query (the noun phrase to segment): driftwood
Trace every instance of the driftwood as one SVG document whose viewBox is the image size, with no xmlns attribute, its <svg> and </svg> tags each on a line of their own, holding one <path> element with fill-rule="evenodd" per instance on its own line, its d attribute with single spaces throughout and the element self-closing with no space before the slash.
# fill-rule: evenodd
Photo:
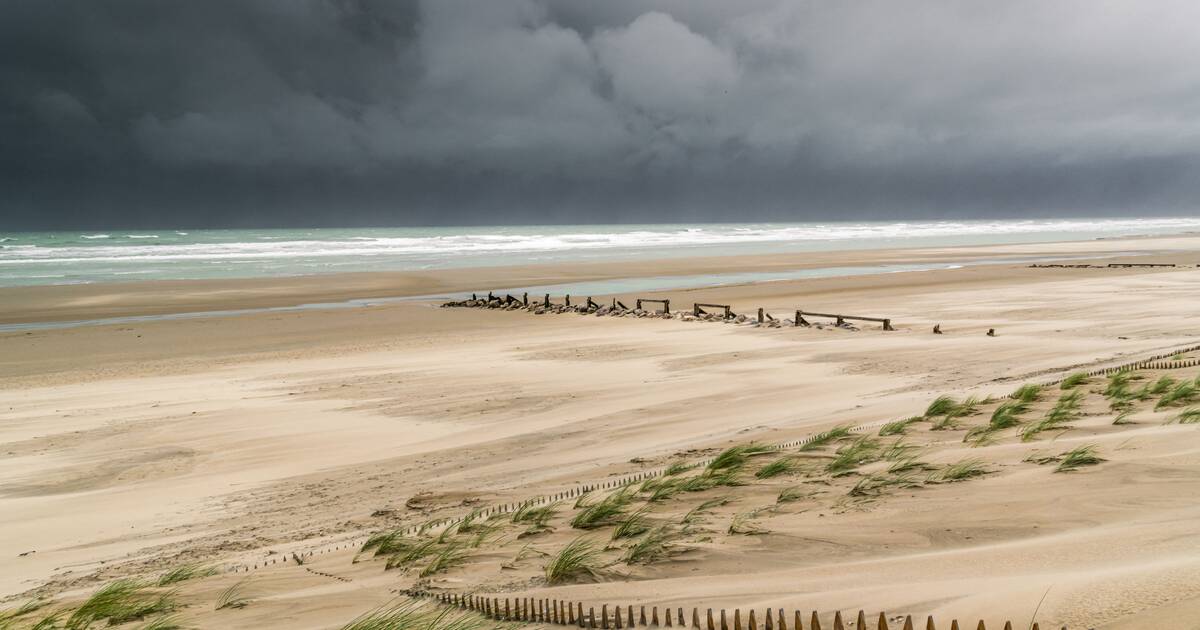
<svg viewBox="0 0 1200 630">
<path fill-rule="evenodd" d="M 882 323 L 884 331 L 893 331 L 890 318 L 883 318 L 847 315 L 820 313 L 797 310 L 795 318 L 795 326 L 809 325 L 808 321 L 804 319 L 805 315 L 816 317 L 834 318 L 837 326 L 844 324 L 846 320 L 866 321 Z"/>
</svg>

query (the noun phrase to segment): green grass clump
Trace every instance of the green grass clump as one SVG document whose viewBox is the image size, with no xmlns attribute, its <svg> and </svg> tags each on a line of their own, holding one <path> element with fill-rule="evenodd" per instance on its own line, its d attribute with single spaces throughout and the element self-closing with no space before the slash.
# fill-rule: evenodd
<svg viewBox="0 0 1200 630">
<path fill-rule="evenodd" d="M 624 509 L 634 499 L 633 492 L 625 487 L 608 495 L 603 499 L 593 504 L 584 506 L 578 514 L 571 520 L 571 526 L 577 529 L 592 529 L 611 524 L 624 513 Z"/>
<path fill-rule="evenodd" d="M 1040 384 L 1028 383 L 1023 385 L 1013 392 L 1009 397 L 1023 403 L 1028 404 L 1036 401 L 1041 395 L 1043 388 Z"/>
<path fill-rule="evenodd" d="M 1146 386 L 1146 392 L 1151 395 L 1161 395 L 1171 389 L 1177 382 L 1176 380 L 1168 375 L 1163 375 L 1153 383 Z"/>
<path fill-rule="evenodd" d="M 669 465 L 663 472 L 663 476 L 674 476 L 689 470 L 694 466 L 682 461 L 676 461 Z"/>
<path fill-rule="evenodd" d="M 1126 370 L 1122 370 L 1108 376 L 1106 387 L 1102 394 L 1107 398 L 1118 401 L 1122 401 L 1130 397 L 1130 384 L 1133 379 L 1133 374 Z"/>
<path fill-rule="evenodd" d="M 404 538 L 401 528 L 372 534 L 360 549 L 360 553 L 364 553 L 373 551 L 375 556 L 384 555 L 389 555 L 410 548 L 414 542 Z"/>
<path fill-rule="evenodd" d="M 214 610 L 237 609 L 244 608 L 250 604 L 252 600 L 245 595 L 245 585 L 248 580 L 242 580 L 231 585 L 220 593 L 214 606 Z"/>
<path fill-rule="evenodd" d="M 218 570 L 214 567 L 191 563 L 178 566 L 161 575 L 156 582 L 156 585 L 162 587 L 193 579 L 208 577 L 217 574 Z"/>
<path fill-rule="evenodd" d="M 958 405 L 958 402 L 950 396 L 943 395 L 938 397 L 928 405 L 924 413 L 924 418 L 930 419 L 952 413 Z"/>
<path fill-rule="evenodd" d="M 1106 460 L 1096 455 L 1096 445 L 1084 445 L 1066 452 L 1061 455 L 1061 459 L 1055 471 L 1057 473 L 1073 471 L 1081 467 L 1096 465 Z"/>
<path fill-rule="evenodd" d="M 847 425 L 842 425 L 829 430 L 816 436 L 808 442 L 800 446 L 799 451 L 809 451 L 819 449 L 834 442 L 848 438 L 851 434 L 851 426 Z"/>
<path fill-rule="evenodd" d="M 555 502 L 545 506 L 535 507 L 529 503 L 522 505 L 513 515 L 511 521 L 516 524 L 528 524 L 528 528 L 520 536 L 532 535 L 548 531 L 552 529 L 549 524 L 550 520 L 558 513 L 559 502 Z"/>
<path fill-rule="evenodd" d="M 809 493 L 799 486 L 791 486 L 783 489 L 777 497 L 776 502 L 780 504 L 798 501 L 809 496 Z"/>
<path fill-rule="evenodd" d="M 434 554 L 438 552 L 438 548 L 439 542 L 435 539 L 428 539 L 430 540 L 421 541 L 414 544 L 406 549 L 398 551 L 390 556 L 385 565 L 385 570 L 389 570 L 400 567 L 408 567 L 414 563 Z"/>
<path fill-rule="evenodd" d="M 835 457 L 826 467 L 827 472 L 836 476 L 847 473 L 866 463 L 877 460 L 879 445 L 877 440 L 868 436 L 863 436 L 846 445 L 842 446 L 835 453 Z"/>
<path fill-rule="evenodd" d="M 715 508 L 723 506 L 729 503 L 729 499 L 722 497 L 717 497 L 703 502 L 691 510 L 681 518 L 680 523 L 686 525 L 692 524 L 698 521 L 701 516 Z"/>
<path fill-rule="evenodd" d="M 1189 408 L 1180 413 L 1173 421 L 1180 424 L 1195 424 L 1200 423 L 1200 408 Z"/>
<path fill-rule="evenodd" d="M 612 540 L 635 537 L 649 530 L 650 526 L 647 516 L 649 512 L 649 506 L 647 505 L 627 515 L 618 522 L 612 534 Z"/>
<path fill-rule="evenodd" d="M 726 469 L 721 471 L 706 470 L 702 474 L 684 479 L 678 485 L 679 491 L 688 492 L 699 492 L 722 486 L 735 486 L 744 485 L 740 480 L 737 469 Z"/>
<path fill-rule="evenodd" d="M 848 493 L 850 497 L 861 498 L 874 497 L 882 494 L 883 490 L 892 487 L 911 487 L 921 485 L 912 478 L 911 474 L 902 474 L 898 475 L 875 473 L 860 479 Z"/>
<path fill-rule="evenodd" d="M 922 471 L 926 471 L 930 469 L 930 465 L 914 457 L 901 459 L 894 462 L 887 470 L 888 474 L 897 475 L 903 475 L 907 473 Z"/>
<path fill-rule="evenodd" d="M 109 583 L 98 590 L 71 614 L 64 627 L 68 630 L 85 630 L 94 624 L 105 621 L 110 625 L 116 625 L 156 615 L 161 615 L 174 611 L 176 604 L 173 592 L 155 592 L 146 583 L 133 579 L 121 579 Z"/>
<path fill-rule="evenodd" d="M 646 535 L 631 544 L 622 557 L 622 561 L 627 564 L 648 564 L 666 559 L 672 553 L 671 542 L 675 536 L 674 532 L 666 524 L 647 531 Z"/>
<path fill-rule="evenodd" d="M 905 433 L 909 425 L 924 420 L 922 416 L 914 416 L 905 419 L 891 422 L 884 424 L 878 432 L 879 436 L 883 437 L 895 435 L 901 435 Z"/>
<path fill-rule="evenodd" d="M 927 480 L 931 483 L 948 483 L 962 481 L 985 475 L 989 472 L 985 467 L 982 461 L 975 459 L 966 459 L 946 466 L 931 475 Z"/>
<path fill-rule="evenodd" d="M 1190 403 L 1194 401 L 1200 392 L 1194 382 L 1190 381 L 1185 381 L 1179 383 L 1164 393 L 1155 406 L 1155 410 L 1159 410 L 1163 408 L 1177 405 Z"/>
<path fill-rule="evenodd" d="M 1000 404 L 993 412 L 987 425 L 976 427 L 969 431 L 963 441 L 974 440 L 979 444 L 996 432 L 1022 424 L 1020 416 L 1027 411 L 1029 404 L 1014 400 Z"/>
<path fill-rule="evenodd" d="M 45 600 L 34 599 L 25 602 L 16 608 L 5 610 L 0 610 L 0 630 L 6 630 L 9 628 L 14 628 L 18 619 L 28 616 L 44 607 L 49 603 Z"/>
<path fill-rule="evenodd" d="M 796 462 L 794 458 L 788 457 L 784 457 L 771 462 L 763 467 L 755 473 L 755 477 L 759 479 L 766 479 L 775 477 L 784 474 L 788 474 L 796 471 Z"/>
<path fill-rule="evenodd" d="M 879 459 L 887 461 L 897 461 L 912 458 L 921 448 L 913 444 L 907 443 L 900 438 L 885 447 L 878 453 Z"/>
<path fill-rule="evenodd" d="M 1060 390 L 1070 390 L 1086 382 L 1089 378 L 1087 374 L 1083 372 L 1076 372 L 1064 378 L 1060 385 Z"/>
<path fill-rule="evenodd" d="M 581 536 L 570 542 L 554 556 L 545 568 L 545 574 L 548 584 L 553 585 L 588 577 L 595 578 L 599 573 L 599 560 L 601 552 L 594 541 Z"/>
<path fill-rule="evenodd" d="M 1053 408 L 1048 411 L 1043 418 L 1025 426 L 1021 433 L 1021 439 L 1026 442 L 1034 440 L 1040 433 L 1052 430 L 1070 428 L 1066 425 L 1080 416 L 1079 410 L 1082 394 L 1080 390 L 1071 390 L 1070 392 L 1061 396 Z"/>
<path fill-rule="evenodd" d="M 498 627 L 496 623 L 472 612 L 438 606 L 415 600 L 407 600 L 397 604 L 376 609 L 363 614 L 342 627 L 342 630 L 491 630 Z"/>
<path fill-rule="evenodd" d="M 450 543 L 435 553 L 430 561 L 419 573 L 419 577 L 426 577 L 440 573 L 454 567 L 465 563 L 469 556 L 468 552 L 461 544 L 455 543 Z"/>
</svg>

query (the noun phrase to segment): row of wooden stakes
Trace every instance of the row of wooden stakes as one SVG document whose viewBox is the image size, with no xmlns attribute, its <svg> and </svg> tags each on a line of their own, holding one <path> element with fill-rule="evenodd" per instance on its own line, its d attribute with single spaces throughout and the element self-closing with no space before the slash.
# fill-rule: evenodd
<svg viewBox="0 0 1200 630">
<path fill-rule="evenodd" d="M 409 592 L 411 596 L 431 598 L 442 604 L 479 613 L 488 618 L 509 622 L 523 622 L 617 630 L 638 627 L 690 628 L 700 630 L 759 630 L 760 625 L 753 608 L 747 613 L 744 626 L 741 609 L 733 609 L 731 621 L 726 609 L 719 609 L 715 617 L 713 608 L 706 609 L 705 624 L 701 625 L 700 608 L 692 608 L 690 626 L 686 620 L 684 607 L 664 607 L 661 618 L 658 606 L 641 606 L 636 612 L 634 606 L 614 606 L 611 611 L 607 604 L 601 606 L 598 616 L 595 606 L 589 606 L 585 614 L 583 603 L 549 599 L 521 598 L 516 599 L 445 593 Z M 775 610 L 768 608 L 761 622 L 761 630 L 788 630 L 788 616 L 782 608 Z M 870 630 L 865 612 L 860 609 L 853 630 Z M 802 612 L 797 609 L 792 616 L 792 630 L 805 630 Z M 813 610 L 808 622 L 807 630 L 822 630 L 819 614 Z M 880 612 L 877 619 L 876 630 L 890 630 L 887 614 Z M 832 619 L 833 630 L 846 630 L 846 625 L 839 610 Z M 914 630 L 912 615 L 903 618 L 902 630 Z M 931 616 L 926 619 L 925 630 L 936 630 L 935 620 Z M 959 622 L 955 619 L 950 622 L 949 630 L 960 630 Z M 985 622 L 980 619 L 975 630 L 986 630 Z M 1003 630 L 1013 630 L 1012 622 L 1006 620 Z M 1030 630 L 1040 630 L 1039 623 L 1033 622 Z"/>
</svg>

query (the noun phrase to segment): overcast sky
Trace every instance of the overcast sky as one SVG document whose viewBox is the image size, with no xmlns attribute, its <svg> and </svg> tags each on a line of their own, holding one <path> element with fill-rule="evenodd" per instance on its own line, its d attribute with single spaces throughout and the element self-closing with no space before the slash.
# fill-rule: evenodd
<svg viewBox="0 0 1200 630">
<path fill-rule="evenodd" d="M 433 0 L 426 2 L 355 0 L 196 1 L 7 0 L 0 4 L 0 228 L 364 225 L 1089 215 L 1195 214 L 1200 188 L 1200 10 L 1194 2 L 1070 0 L 943 1 L 633 0 Z"/>
</svg>

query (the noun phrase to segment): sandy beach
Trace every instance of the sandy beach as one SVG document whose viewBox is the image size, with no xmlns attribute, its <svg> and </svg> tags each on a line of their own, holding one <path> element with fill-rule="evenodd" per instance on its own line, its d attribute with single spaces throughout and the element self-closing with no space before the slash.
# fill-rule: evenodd
<svg viewBox="0 0 1200 630">
<path fill-rule="evenodd" d="M 846 476 L 756 480 L 696 496 L 730 498 L 660 563 L 612 563 L 599 579 L 549 586 L 543 576 L 544 559 L 584 532 L 565 523 L 574 506 L 566 501 L 547 532 L 521 537 L 502 529 L 460 565 L 428 577 L 355 554 L 368 535 L 704 457 L 736 444 L 788 442 L 837 426 L 873 424 L 921 415 L 937 396 L 1005 397 L 1022 385 L 1137 360 L 1200 344 L 1200 235 L 1024 245 L 861 251 L 208 281 L 167 281 L 0 289 L 0 324 L 67 321 L 443 294 L 600 279 L 907 263 L 1071 257 L 1070 263 L 1173 263 L 1169 268 L 1039 268 L 1003 262 L 954 269 L 775 282 L 660 292 L 677 310 L 704 301 L 791 318 L 794 309 L 888 317 L 896 328 L 780 327 L 455 308 L 422 299 L 356 308 L 259 313 L 0 333 L 0 594 L 6 608 L 38 595 L 68 606 L 113 578 L 157 575 L 181 563 L 261 568 L 182 582 L 180 618 L 204 628 L 336 628 L 415 585 L 447 592 L 661 606 L 871 611 L 1024 624 L 1036 613 L 1043 627 L 1184 629 L 1200 614 L 1200 506 L 1200 433 L 1195 425 L 1171 421 L 1180 411 L 1141 401 L 1119 425 L 1096 377 L 1069 427 L 1026 442 L 1007 432 L 979 445 L 964 440 L 996 405 L 965 415 L 960 428 L 914 424 L 907 438 L 929 467 L 977 459 L 988 473 L 961 483 L 920 483 L 856 499 L 847 492 L 886 464 L 867 464 Z M 1105 461 L 1064 475 L 1030 460 L 1092 444 Z M 238 610 L 213 610 L 219 592 L 242 579 L 254 602 Z M 652 505 L 655 519 L 676 522 L 697 502 L 678 497 Z M 1062 392 L 1050 387 L 1026 412 L 1031 419 L 1053 407 Z M 1144 378 L 1195 379 L 1200 367 L 1148 371 Z M 781 488 L 804 487 L 803 499 L 777 504 Z M 304 565 L 272 561 L 312 551 Z M 738 517 L 757 531 L 727 533 Z"/>
</svg>

